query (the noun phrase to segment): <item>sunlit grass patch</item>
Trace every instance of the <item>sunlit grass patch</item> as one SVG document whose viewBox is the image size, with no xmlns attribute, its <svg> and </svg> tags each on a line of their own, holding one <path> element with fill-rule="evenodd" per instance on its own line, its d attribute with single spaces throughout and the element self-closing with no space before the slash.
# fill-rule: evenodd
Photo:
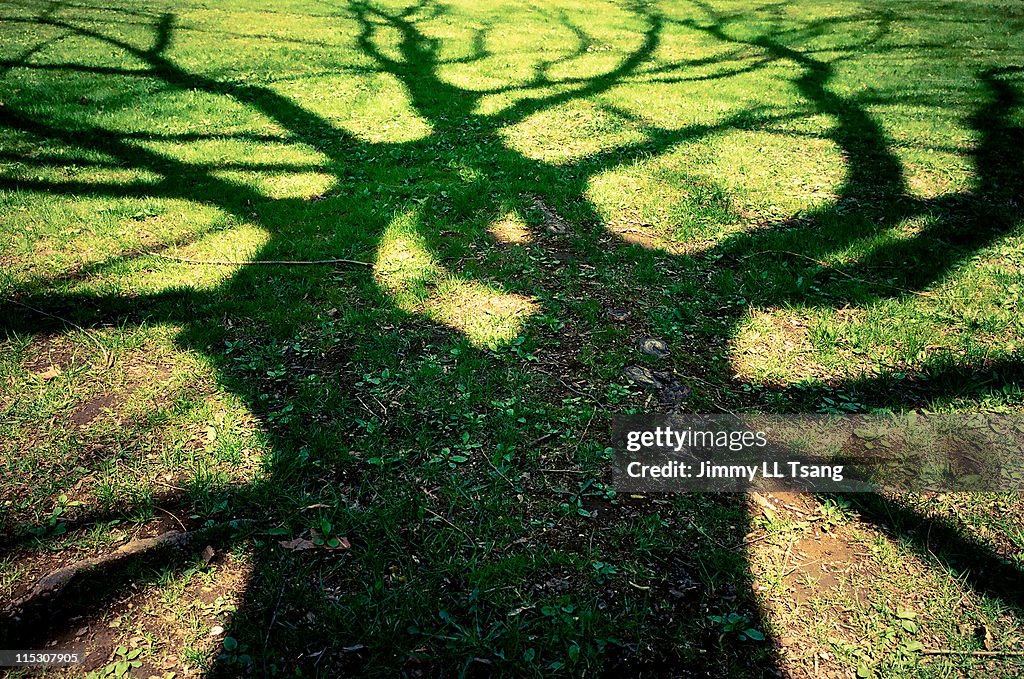
<svg viewBox="0 0 1024 679">
<path fill-rule="evenodd" d="M 816 377 L 820 375 L 821 367 L 815 363 L 812 356 L 813 347 L 810 340 L 806 321 L 797 316 L 780 311 L 763 310 L 750 312 L 745 322 L 740 325 L 731 347 L 733 369 L 739 378 L 751 381 L 775 384 Z"/>
<path fill-rule="evenodd" d="M 776 632 L 780 640 L 782 665 L 792 671 L 822 663 L 823 657 L 866 676 L 919 676 L 922 671 L 941 672 L 983 662 L 982 658 L 949 660 L 940 658 L 925 668 L 917 664 L 915 654 L 923 648 L 950 648 L 969 650 L 993 646 L 992 639 L 1017 636 L 1021 628 L 1018 620 L 984 592 L 977 592 L 957 577 L 952 577 L 929 552 L 917 549 L 911 541 L 860 522 L 846 499 L 807 502 L 804 498 L 777 498 L 780 514 L 756 519 L 763 538 L 750 547 L 750 559 L 767 625 Z M 957 504 L 955 494 L 938 499 L 938 504 Z M 1012 671 L 1013 659 L 999 662 L 1002 670 Z"/>
<path fill-rule="evenodd" d="M 266 230 L 249 224 L 233 224 L 176 244 L 172 241 L 169 247 L 147 246 L 127 257 L 112 257 L 110 262 L 101 262 L 100 266 L 86 270 L 90 273 L 68 285 L 70 291 L 86 294 L 106 294 L 112 290 L 131 291 L 137 294 L 156 294 L 173 290 L 211 291 L 233 278 L 246 262 L 258 256 L 268 239 Z M 210 264 L 181 262 L 161 257 L 147 256 L 150 251 L 172 258 L 180 258 L 211 262 Z"/>
<path fill-rule="evenodd" d="M 776 218 L 828 205 L 835 200 L 842 183 L 845 169 L 841 150 L 826 137 L 828 131 L 823 129 L 812 135 L 789 134 L 783 125 L 777 132 L 747 131 L 724 133 L 716 140 L 715 153 L 699 156 L 706 165 L 708 175 L 715 178 L 722 191 L 733 197 L 751 217 Z"/>
<path fill-rule="evenodd" d="M 32 182 L 44 181 L 53 184 L 55 189 L 66 187 L 70 190 L 77 190 L 91 183 L 99 187 L 106 186 L 154 186 L 160 177 L 157 173 L 133 168 L 117 167 L 113 165 L 105 167 L 102 160 L 83 159 L 82 165 L 78 165 L 75 158 L 65 158 L 42 155 L 40 164 L 9 164 L 6 168 L 0 165 L 0 176 L 13 181 Z M 51 163 L 62 163 L 62 167 L 54 167 Z"/>
<path fill-rule="evenodd" d="M 255 142 L 242 139 L 231 139 L 229 134 L 226 138 L 217 137 L 186 143 L 175 141 L 146 141 L 139 145 L 167 159 L 181 163 L 182 171 L 223 180 L 221 190 L 225 193 L 248 191 L 272 199 L 307 199 L 324 194 L 335 184 L 336 178 L 325 170 L 327 158 L 308 145 L 280 143 L 269 140 Z"/>
<path fill-rule="evenodd" d="M 380 286 L 391 294 L 399 306 L 413 308 L 429 294 L 428 286 L 441 275 L 442 270 L 431 253 L 417 227 L 417 216 L 413 213 L 406 213 L 391 223 L 380 241 L 376 255 L 375 278 Z"/>
<path fill-rule="evenodd" d="M 627 144 L 640 142 L 645 138 L 643 132 L 632 128 L 630 122 L 594 104 L 567 104 L 561 107 L 546 110 L 502 131 L 502 137 L 508 146 L 520 152 L 526 157 L 557 165 L 588 157 L 607 149 L 613 149 Z"/>
<path fill-rule="evenodd" d="M 587 195 L 605 224 L 629 240 L 630 227 L 640 229 L 637 233 L 648 234 L 653 240 L 653 244 L 667 249 L 690 250 L 697 243 L 703 249 L 729 233 L 734 233 L 744 226 L 733 208 L 735 197 L 723 188 L 711 169 L 697 161 L 695 149 L 684 147 L 660 157 L 643 160 L 598 174 L 589 181 Z M 681 167 L 676 161 L 685 157 L 693 163 Z"/>
<path fill-rule="evenodd" d="M 329 160 L 327 156 L 309 144 L 290 142 L 286 139 L 277 140 L 274 136 L 262 137 L 258 140 L 246 139 L 246 135 L 235 135 L 227 132 L 210 134 L 207 138 L 185 141 L 172 138 L 139 141 L 139 146 L 189 166 L 193 166 L 199 171 L 236 169 L 240 170 L 302 173 L 320 170 Z"/>
<path fill-rule="evenodd" d="M 72 494 L 79 503 L 97 502 L 110 507 L 145 503 L 169 483 L 191 482 L 206 483 L 213 470 L 236 483 L 249 482 L 260 469 L 260 445 L 251 443 L 255 428 L 251 413 L 234 396 L 218 396 L 210 367 L 197 357 L 172 346 L 178 329 L 171 327 L 148 327 L 125 332 L 114 330 L 31 339 L 13 338 L 5 342 L 8 358 L 0 367 L 6 378 L 0 393 L 0 439 L 0 473 L 7 488 L 27 491 L 6 510 L 20 516 L 53 502 L 59 494 Z M 102 345 L 111 359 L 108 365 L 103 363 L 96 342 Z M 44 432 L 37 425 L 41 420 L 50 423 Z"/>
<path fill-rule="evenodd" d="M 87 283 L 91 277 L 101 277 L 116 270 L 122 273 L 139 267 L 141 255 L 148 251 L 189 246 L 210 233 L 233 228 L 234 218 L 215 207 L 186 200 L 159 198 L 137 198 L 113 200 L 96 196 L 82 195 L 67 200 L 56 196 L 41 196 L 29 201 L 0 198 L 0 227 L 8 230 L 12 237 L 0 244 L 0 258 L 5 263 L 0 278 L 0 289 L 13 284 L 36 285 L 67 278 L 73 284 Z"/>
<path fill-rule="evenodd" d="M 250 188 L 269 199 L 285 199 L 290 198 L 307 199 L 320 196 L 334 185 L 335 179 L 331 174 L 320 172 L 279 172 L 272 169 L 254 171 L 238 170 L 220 170 L 212 172 L 211 176 L 219 178 L 237 186 Z"/>
<path fill-rule="evenodd" d="M 399 308 L 410 313 L 419 313 L 463 333 L 473 345 L 492 348 L 506 344 L 518 336 L 527 320 L 539 307 L 535 301 L 522 295 L 505 292 L 495 286 L 466 279 L 447 270 L 436 262 L 417 230 L 417 220 L 414 214 L 407 213 L 390 225 L 381 241 L 375 266 L 375 278 L 382 289 L 388 292 Z"/>
<path fill-rule="evenodd" d="M 1013 358 L 1021 344 L 1021 326 L 1008 315 L 1016 313 L 1017 302 L 1004 298 L 983 300 L 987 296 L 1000 294 L 994 289 L 981 288 L 971 302 L 941 296 L 883 300 L 869 306 L 840 309 L 752 309 L 738 326 L 730 347 L 731 364 L 737 376 L 743 380 L 767 384 L 783 385 L 811 381 L 835 381 L 861 377 L 887 371 L 922 372 L 931 365 Z M 962 292 L 972 290 L 972 283 L 956 288 Z M 971 332 L 963 331 L 964 323 L 973 327 Z M 1002 329 L 1002 335 L 994 332 L 997 327 Z"/>
<path fill-rule="evenodd" d="M 767 384 L 783 385 L 801 382 L 831 382 L 876 374 L 880 371 L 895 369 L 910 370 L 920 369 L 938 358 L 949 358 L 962 352 L 955 342 L 943 341 L 943 331 L 918 310 L 914 319 L 895 326 L 891 322 L 892 315 L 902 306 L 899 302 L 886 302 L 867 310 L 854 308 L 835 311 L 824 309 L 773 309 L 751 310 L 738 326 L 730 351 L 732 366 L 738 377 L 744 380 Z"/>
<path fill-rule="evenodd" d="M 519 336 L 530 316 L 538 312 L 539 306 L 534 300 L 523 295 L 505 292 L 495 286 L 455 277 L 449 277 L 439 282 L 432 294 L 424 303 L 430 317 L 464 333 L 473 345 L 492 349 L 507 344 Z"/>
<path fill-rule="evenodd" d="M 415 141 L 430 136 L 434 125 L 416 111 L 406 86 L 394 77 L 384 74 L 338 74 L 324 75 L 315 74 L 273 84 L 274 89 L 306 110 L 337 128 L 337 133 L 372 143 L 399 143 Z"/>
<path fill-rule="evenodd" d="M 523 219 L 518 214 L 510 213 L 503 216 L 488 227 L 488 232 L 500 243 L 509 245 L 529 243 L 532 239 L 531 231 Z"/>
</svg>

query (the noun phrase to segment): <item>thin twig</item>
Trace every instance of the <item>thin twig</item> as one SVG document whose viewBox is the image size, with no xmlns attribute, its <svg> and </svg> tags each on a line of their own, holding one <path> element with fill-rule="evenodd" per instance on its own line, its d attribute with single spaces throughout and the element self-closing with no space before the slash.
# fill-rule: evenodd
<svg viewBox="0 0 1024 679">
<path fill-rule="evenodd" d="M 281 586 L 277 595 L 271 617 L 263 641 L 262 655 L 264 668 L 266 672 L 266 650 L 269 643 L 269 638 L 276 619 L 287 581 L 282 577 Z"/>
<path fill-rule="evenodd" d="M 558 432 L 548 432 L 530 441 L 527 446 L 529 448 L 533 447 L 548 440 L 557 435 Z"/>
<path fill-rule="evenodd" d="M 770 536 L 768 533 L 762 533 L 764 534 L 754 537 L 745 539 L 741 542 L 741 546 L 747 547 L 762 541 L 766 539 Z"/>
<path fill-rule="evenodd" d="M 988 651 L 967 651 L 948 649 L 925 649 L 920 652 L 924 655 L 956 655 L 986 657 L 1024 657 L 1024 651 L 1002 651 L 998 650 Z"/>
<path fill-rule="evenodd" d="M 785 578 L 797 571 L 808 566 L 818 563 L 822 560 L 820 559 L 815 559 L 810 561 L 800 563 L 795 566 L 784 573 L 782 577 Z"/>
<path fill-rule="evenodd" d="M 780 574 L 781 572 L 784 579 L 788 574 L 785 572 L 787 571 L 792 551 L 793 541 L 794 540 L 790 540 L 787 545 L 782 565 L 780 569 Z"/>
<path fill-rule="evenodd" d="M 597 410 L 595 409 L 591 414 L 589 419 L 583 430 L 583 431 L 577 440 L 575 448 L 578 450 L 585 438 L 589 430 L 591 424 L 596 416 Z"/>
<path fill-rule="evenodd" d="M 607 410 L 607 407 L 599 400 L 590 394 L 578 389 L 566 382 L 556 374 L 542 369 L 538 367 L 536 371 L 553 378 L 569 390 L 574 393 L 589 400 L 601 410 Z"/>
<path fill-rule="evenodd" d="M 724 544 L 720 541 L 713 537 L 698 525 L 691 520 L 688 521 L 689 526 L 697 531 L 701 535 L 724 551 L 730 551 L 732 548 Z"/>
<path fill-rule="evenodd" d="M 152 479 L 152 482 L 170 489 L 182 492 L 186 492 L 184 488 L 167 483 L 159 479 Z"/>
<path fill-rule="evenodd" d="M 93 331 L 88 330 L 70 320 L 24 303 L 12 298 L 7 298 L 7 301 L 37 313 L 65 323 L 77 329 L 86 335 L 100 350 L 103 356 L 103 367 L 110 367 L 113 362 L 112 358 L 108 351 L 94 335 Z"/>
<path fill-rule="evenodd" d="M 514 483 L 500 470 L 490 458 L 487 454 L 482 455 L 482 457 L 491 467 L 509 486 L 513 491 L 518 490 Z"/>
<path fill-rule="evenodd" d="M 474 547 L 477 546 L 476 541 L 464 530 L 440 514 L 434 511 L 428 507 L 424 507 L 424 510 L 432 515 L 463 535 Z"/>
<path fill-rule="evenodd" d="M 373 267 L 373 263 L 348 259 L 299 260 L 211 260 L 186 258 L 149 251 L 144 254 L 154 257 L 181 263 L 205 265 L 241 266 L 254 265 L 297 266 L 328 265 L 344 264 L 369 267 Z"/>
<path fill-rule="evenodd" d="M 740 262 L 755 256 L 766 254 L 784 254 L 805 259 L 833 272 L 845 277 L 851 280 L 869 285 L 876 285 L 890 288 L 896 291 L 932 299 L 936 299 L 941 298 L 939 294 L 932 292 L 925 292 L 912 290 L 881 281 L 874 281 L 855 276 L 847 272 L 837 268 L 823 261 L 807 255 L 787 250 L 767 250 L 757 251 L 738 258 Z"/>
<path fill-rule="evenodd" d="M 157 505 L 154 505 L 155 508 L 160 511 L 174 519 L 178 524 L 183 531 L 187 531 L 186 527 L 183 523 L 176 515 L 169 511 Z"/>
</svg>

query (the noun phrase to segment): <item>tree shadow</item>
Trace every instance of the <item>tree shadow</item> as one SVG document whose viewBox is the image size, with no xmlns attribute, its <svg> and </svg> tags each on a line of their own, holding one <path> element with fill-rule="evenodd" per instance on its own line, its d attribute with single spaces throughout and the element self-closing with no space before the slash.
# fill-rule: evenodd
<svg viewBox="0 0 1024 679">
<path fill-rule="evenodd" d="M 355 0 L 325 16 L 355 23 L 357 49 L 372 65 L 366 71 L 389 76 L 402 85 L 412 110 L 430 125 L 429 135 L 407 142 L 365 142 L 270 87 L 222 80 L 187 70 L 166 55 L 177 29 L 173 13 L 124 12 L 152 28 L 148 47 L 61 16 L 76 6 L 55 2 L 33 17 L 7 20 L 87 39 L 128 54 L 143 65 L 137 69 L 31 61 L 49 42 L 42 41 L 0 67 L 85 76 L 145 77 L 169 89 L 225 97 L 254 110 L 327 159 L 335 185 L 321 201 L 268 197 L 247 184 L 223 178 L 224 164 L 184 163 L 145 144 L 210 139 L 218 135 L 125 132 L 75 125 L 73 116 L 46 118 L 10 105 L 0 108 L 0 122 L 7 130 L 39 140 L 106 155 L 113 165 L 147 170 L 159 179 L 126 184 L 1 178 L 0 189 L 68 196 L 183 199 L 209 205 L 264 228 L 270 237 L 254 259 L 316 258 L 326 247 L 315 225 L 328 220 L 335 227 L 325 239 L 333 257 L 380 251 L 394 237 L 423 243 L 424 256 L 447 262 L 461 251 L 495 243 L 487 228 L 506 213 L 532 214 L 540 200 L 551 212 L 571 214 L 572 232 L 554 235 L 535 226 L 532 251 L 588 260 L 588 253 L 610 249 L 628 258 L 634 246 L 613 238 L 587 194 L 589 180 L 601 173 L 721 132 L 777 124 L 806 114 L 752 107 L 713 124 L 666 128 L 632 117 L 642 137 L 555 166 L 512 149 L 502 132 L 544 111 L 596 97 L 630 81 L 683 82 L 696 67 L 719 66 L 721 70 L 692 78 L 710 82 L 784 63 L 801 69 L 792 84 L 811 111 L 835 121 L 830 137 L 848 163 L 837 199 L 809 214 L 730 237 L 691 257 L 742 277 L 760 273 L 755 256 L 827 259 L 911 216 L 938 215 L 918 234 L 835 268 L 817 297 L 793 290 L 790 280 L 763 280 L 749 302 L 770 307 L 795 303 L 832 309 L 925 291 L 978 251 L 1020 224 L 1015 202 L 1024 192 L 1024 179 L 1018 149 L 1024 147 L 1024 131 L 1011 118 L 1021 99 L 1008 78 L 1020 69 L 993 69 L 977 74 L 990 99 L 968 122 L 980 139 L 974 153 L 976 182 L 972 192 L 925 200 L 913 196 L 884 131 L 861 104 L 830 89 L 841 56 L 830 61 L 790 45 L 810 42 L 835 21 L 749 38 L 734 37 L 730 28 L 743 19 L 695 2 L 704 20 L 669 18 L 642 2 L 629 5 L 633 20 L 643 25 L 636 46 L 612 67 L 593 77 L 556 77 L 555 73 L 596 45 L 584 26 L 565 14 L 553 18 L 575 37 L 576 45 L 560 58 L 539 61 L 530 80 L 514 85 L 468 91 L 441 77 L 441 67 L 485 61 L 489 27 L 475 29 L 467 56 L 442 58 L 443 41 L 428 36 L 418 25 L 446 15 L 446 6 L 423 2 L 395 11 Z M 176 289 L 149 295 L 59 293 L 51 288 L 150 255 L 130 252 L 64 276 L 40 278 L 20 287 L 15 300 L 68 318 L 81 325 L 157 320 L 182 325 L 178 344 L 212 359 L 224 385 L 246 398 L 268 433 L 274 453 L 265 482 L 232 490 L 233 516 L 254 518 L 263 532 L 234 534 L 228 541 L 261 541 L 238 632 L 265 674 L 268 649 L 302 645 L 296 665 L 331 674 L 371 669 L 380 652 L 344 651 L 361 642 L 361 625 L 281 628 L 280 600 L 320 596 L 298 593 L 318 568 L 275 549 L 265 529 L 286 521 L 298 508 L 274 486 L 310 486 L 361 475 L 360 492 L 388 478 L 365 463 L 337 455 L 337 443 L 354 437 L 322 422 L 329 404 L 297 410 L 287 423 L 275 415 L 302 387 L 293 379 L 268 402 L 255 398 L 264 387 L 239 368 L 224 343 L 232 337 L 218 319 L 238 316 L 280 338 L 310 319 L 318 285 L 374 285 L 395 305 L 396 316 L 448 336 L 453 329 L 471 337 L 474 325 L 431 310 L 432 283 L 397 271 L 390 277 L 362 272 L 241 270 L 213 290 Z M 1008 360 L 996 365 L 931 365 L 932 380 L 909 385 L 894 376 L 855 379 L 833 386 L 859 394 L 863 404 L 884 406 L 917 397 L 923 401 L 975 386 L 979 373 L 994 374 L 1002 384 L 1020 383 L 1022 363 Z M 969 585 L 1020 610 L 1019 571 L 948 525 L 922 551 L 970 557 Z M 485 286 L 447 269 L 444 274 L 473 302 L 514 299 L 536 314 L 555 311 L 535 295 L 558 281 L 516 275 Z M 652 65 L 669 23 L 706 35 L 729 49 L 721 57 Z M 1 640 L 9 646 L 35 647 L 65 625 L 66 609 L 30 611 L 34 623 L 13 628 Z M 97 570 L 76 587 L 78 611 L 101 607 L 134 570 Z M 456 161 L 479 172 L 442 196 L 442 181 L 406 185 L 393 203 L 386 192 L 410 176 L 448 178 Z M 9 333 L 39 333 L 45 321 L 5 299 L 0 306 Z M 363 523 L 361 547 L 379 538 L 395 553 L 414 552 L 423 536 L 407 537 Z M 842 52 L 872 51 L 895 19 L 882 10 L 848 20 L 870 22 L 875 31 Z M 466 542 L 458 527 L 442 516 L 437 533 L 476 560 L 495 547 Z M 608 652 L 607 670 L 650 671 L 672 669 L 678 657 L 655 657 L 646 666 Z M 910 510 L 880 499 L 864 509 L 878 523 L 897 513 L 906 521 L 921 520 Z M 399 487 L 393 502 L 409 505 L 405 513 L 434 514 L 430 501 Z M 506 366 L 493 362 L 478 383 L 507 387 Z M 480 113 L 484 98 L 511 93 L 519 98 L 493 113 Z M 426 422 L 419 436 L 446 442 L 453 432 Z M 631 306 L 635 291 L 602 290 L 621 307 Z M 715 297 L 702 290 L 696 305 L 722 315 Z M 167 568 L 184 568 L 190 553 L 159 557 Z M 347 398 L 352 381 L 328 375 L 330 386 Z M 225 656 L 212 672 L 230 676 L 240 668 Z M 802 260 L 788 274 L 814 276 L 821 272 Z M 730 332 L 742 321 L 741 309 L 724 311 Z M 273 308 L 255 298 L 270 286 L 277 290 Z M 723 540 L 704 549 L 740 549 L 741 541 Z M 683 260 L 675 255 L 658 253 L 669 271 Z M 487 672 L 494 660 L 461 668 L 467 672 Z M 752 672 L 770 672 L 774 661 L 766 655 Z M 227 135 L 254 142 L 281 141 L 278 137 Z M 522 334 L 530 313 L 512 324 L 512 336 Z M 869 284 L 883 267 L 893 272 L 883 284 Z M 385 208 L 361 210 L 356 203 L 378 199 Z M 688 598 L 675 615 L 698 615 Z M 39 166 L 60 166 L 57 156 L 32 160 Z M 395 605 L 380 592 L 372 597 L 382 608 Z M 742 512 L 742 506 L 728 499 L 710 501 Z M 487 348 L 466 347 L 489 364 Z M 745 516 L 734 528 L 741 537 L 748 533 Z M 274 166 L 282 171 L 311 169 L 297 164 Z M 459 234 L 446 233 L 442 225 L 459 223 Z M 505 525 L 482 529 L 504 537 Z M 546 376 L 525 366 L 524 374 L 544 380 Z M 98 512 L 81 518 L 82 524 L 102 519 Z M 454 390 L 456 382 L 445 378 L 438 384 Z M 267 514 L 268 497 L 281 503 Z M 694 363 L 710 363 L 711 356 L 695 356 Z M 168 241 L 146 252 L 182 244 Z M 513 538 L 495 537 L 507 549 Z M 445 597 L 443 589 L 422 595 Z M 851 286 L 850 277 L 870 282 Z M 386 341 L 362 336 L 356 342 Z M 366 573 L 367 584 L 382 576 Z"/>
</svg>

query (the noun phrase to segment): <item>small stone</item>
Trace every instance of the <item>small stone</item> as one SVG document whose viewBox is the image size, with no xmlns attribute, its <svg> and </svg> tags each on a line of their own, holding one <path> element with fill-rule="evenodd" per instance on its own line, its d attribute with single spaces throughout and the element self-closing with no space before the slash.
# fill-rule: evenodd
<svg viewBox="0 0 1024 679">
<path fill-rule="evenodd" d="M 692 393 L 690 388 L 678 380 L 670 376 L 661 391 L 661 398 L 664 403 L 674 405 L 678 405 L 688 400 Z"/>
<path fill-rule="evenodd" d="M 642 339 L 640 345 L 641 352 L 649 356 L 659 359 L 665 359 L 670 355 L 670 351 L 666 343 L 662 340 L 658 338 L 649 336 Z"/>
<path fill-rule="evenodd" d="M 607 309 L 607 315 L 610 320 L 617 323 L 622 323 L 629 319 L 631 314 L 628 310 L 620 309 Z"/>
<path fill-rule="evenodd" d="M 543 220 L 545 229 L 550 233 L 554 235 L 560 235 L 568 233 L 570 230 L 568 223 L 563 219 L 551 208 L 538 198 L 534 198 L 533 203 L 534 208 L 541 213 Z"/>
<path fill-rule="evenodd" d="M 219 636 L 224 633 L 224 628 L 219 625 L 212 627 L 209 633 L 210 636 Z"/>
<path fill-rule="evenodd" d="M 661 399 L 664 403 L 671 405 L 678 405 L 688 400 L 691 394 L 691 389 L 670 373 L 662 371 L 655 372 L 648 368 L 641 366 L 628 366 L 624 372 L 626 377 L 643 388 L 658 392 Z"/>
<path fill-rule="evenodd" d="M 641 387 L 648 389 L 656 390 L 661 387 L 661 383 L 655 375 L 654 371 L 642 366 L 628 366 L 624 372 L 626 377 Z"/>
</svg>

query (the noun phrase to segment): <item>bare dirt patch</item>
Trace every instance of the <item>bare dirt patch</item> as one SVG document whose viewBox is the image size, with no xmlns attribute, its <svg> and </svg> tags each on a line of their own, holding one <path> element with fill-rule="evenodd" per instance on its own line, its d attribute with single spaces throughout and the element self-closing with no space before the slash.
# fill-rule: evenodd
<svg viewBox="0 0 1024 679">
<path fill-rule="evenodd" d="M 200 669 L 188 663 L 199 655 L 211 660 L 220 651 L 223 637 L 251 576 L 251 566 L 223 549 L 203 540 L 194 540 L 183 550 L 155 552 L 137 575 L 115 560 L 109 563 L 110 577 L 124 582 L 123 586 L 110 587 L 100 584 L 70 585 L 55 605 L 61 608 L 42 618 L 34 617 L 12 633 L 29 637 L 36 648 L 69 648 L 85 654 L 84 664 L 57 674 L 61 676 L 80 676 L 82 671 L 100 670 L 120 658 L 116 649 L 139 650 L 137 658 L 143 665 L 132 670 L 132 676 L 163 676 L 168 672 L 177 672 L 179 677 L 197 675 Z M 54 554 L 22 555 L 27 568 L 20 589 L 25 592 L 31 583 L 91 559 L 102 561 L 131 545 L 160 542 L 154 535 L 182 534 L 175 523 L 163 517 L 140 527 L 134 539 L 118 549 L 91 550 L 87 556 L 73 550 Z M 154 577 L 155 569 L 168 568 L 169 582 Z"/>
<path fill-rule="evenodd" d="M 89 373 L 88 380 L 93 383 L 100 383 L 102 391 L 91 394 L 67 412 L 67 422 L 74 427 L 85 428 L 106 415 L 120 421 L 124 419 L 144 401 L 150 406 L 164 405 L 170 401 L 174 392 L 171 387 L 172 367 L 168 364 L 151 361 L 137 354 L 118 356 L 120 371 L 102 371 Z"/>
<path fill-rule="evenodd" d="M 70 414 L 69 417 L 71 424 L 81 427 L 87 426 L 101 415 L 117 408 L 123 400 L 120 395 L 109 393 L 104 393 L 92 397 L 75 407 Z"/>
<path fill-rule="evenodd" d="M 173 602 L 162 596 L 159 588 L 150 586 L 124 598 L 107 608 L 82 617 L 67 629 L 52 638 L 53 647 L 71 647 L 83 649 L 87 660 L 81 669 L 98 670 L 117 659 L 115 651 L 120 645 L 130 650 L 142 649 L 139 659 L 143 665 L 133 669 L 133 676 L 165 676 L 167 672 L 176 672 L 179 677 L 199 676 L 200 668 L 192 666 L 183 655 L 189 647 L 211 660 L 219 654 L 225 633 L 213 634 L 218 627 L 226 629 L 230 627 L 234 607 L 243 595 L 250 573 L 249 566 L 217 552 L 203 577 L 193 577 Z"/>
<path fill-rule="evenodd" d="M 626 220 L 614 222 L 607 225 L 608 230 L 623 241 L 650 250 L 658 250 L 674 255 L 695 255 L 704 252 L 713 244 L 709 241 L 690 241 L 682 242 L 663 237 L 657 233 L 653 226 L 639 222 Z"/>
<path fill-rule="evenodd" d="M 517 220 L 510 218 L 505 218 L 491 226 L 488 231 L 499 243 L 509 245 L 528 243 L 532 241 L 532 235 L 528 228 Z"/>
<path fill-rule="evenodd" d="M 777 522 L 791 522 L 792 530 L 781 535 L 780 539 L 768 539 L 754 552 L 759 552 L 762 573 L 773 570 L 780 575 L 788 599 L 800 604 L 830 594 L 850 581 L 850 574 L 856 572 L 863 573 L 868 566 L 865 560 L 868 556 L 854 538 L 852 525 L 837 526 L 823 523 L 821 514 L 817 511 L 820 506 L 811 495 L 797 493 L 778 493 L 765 496 L 758 494 L 756 513 L 769 512 Z"/>
<path fill-rule="evenodd" d="M 858 558 L 857 553 L 851 544 L 831 533 L 820 533 L 818 536 L 802 540 L 794 544 L 792 550 L 792 569 L 783 577 L 788 590 L 797 602 L 805 602 L 842 584 L 842 575 L 855 569 Z"/>
<path fill-rule="evenodd" d="M 23 362 L 23 366 L 26 371 L 36 374 L 44 373 L 52 368 L 64 371 L 71 367 L 76 357 L 76 347 L 66 336 L 57 334 L 41 335 L 34 338 L 25 352 L 26 356 Z"/>
</svg>

